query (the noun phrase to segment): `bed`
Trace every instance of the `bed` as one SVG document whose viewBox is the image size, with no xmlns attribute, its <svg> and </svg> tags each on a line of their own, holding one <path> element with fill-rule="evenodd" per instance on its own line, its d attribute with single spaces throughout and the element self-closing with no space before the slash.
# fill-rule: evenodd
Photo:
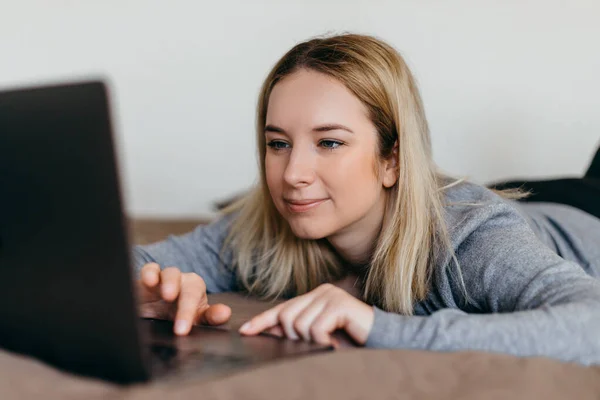
<svg viewBox="0 0 600 400">
<path fill-rule="evenodd" d="M 426 399 L 436 398 L 453 399 L 565 399 L 600 399 L 600 367 L 585 367 L 544 358 L 521 358 L 507 355 L 477 352 L 440 353 L 408 350 L 383 350 L 358 348 L 348 344 L 336 351 L 282 360 L 212 379 L 189 378 L 172 382 L 156 382 L 126 386 L 120 386 L 63 372 L 34 359 L 0 350 L 0 399 L 42 398 L 47 399 L 161 399 L 167 398 L 190 399 L 326 399 L 337 398 L 350 399 L 373 398 Z M 148 243 L 161 239 L 170 233 L 183 233 L 206 221 L 194 219 L 182 221 L 150 220 L 131 220 L 132 240 L 138 243 Z M 227 328 L 235 329 L 250 316 L 273 305 L 254 299 L 249 300 L 234 292 L 210 295 L 210 301 L 228 303 L 234 312 Z"/>
</svg>

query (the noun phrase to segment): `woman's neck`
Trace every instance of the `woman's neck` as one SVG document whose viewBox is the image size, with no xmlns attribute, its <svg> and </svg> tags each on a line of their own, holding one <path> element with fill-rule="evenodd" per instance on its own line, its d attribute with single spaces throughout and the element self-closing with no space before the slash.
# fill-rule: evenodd
<svg viewBox="0 0 600 400">
<path fill-rule="evenodd" d="M 370 263 L 382 227 L 385 210 L 385 196 L 381 196 L 379 200 L 369 212 L 369 213 L 362 218 L 351 225 L 336 233 L 326 238 L 334 248 L 340 257 L 344 259 L 352 270 L 360 269 Z"/>
</svg>

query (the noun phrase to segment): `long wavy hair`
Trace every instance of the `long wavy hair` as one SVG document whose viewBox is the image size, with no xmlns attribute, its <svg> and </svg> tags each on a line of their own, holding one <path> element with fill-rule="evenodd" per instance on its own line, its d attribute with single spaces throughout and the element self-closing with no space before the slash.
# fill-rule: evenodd
<svg viewBox="0 0 600 400">
<path fill-rule="evenodd" d="M 460 273 L 460 268 L 452 247 L 444 218 L 444 190 L 466 180 L 453 178 L 440 172 L 433 160 L 429 130 L 422 101 L 415 80 L 404 60 L 394 48 L 374 37 L 354 33 L 313 39 L 297 44 L 277 62 L 262 85 L 257 106 L 256 135 L 260 173 L 259 182 L 247 193 L 221 212 L 235 215 L 224 246 L 233 250 L 234 263 L 241 288 L 252 294 L 267 298 L 298 295 L 309 291 L 321 284 L 343 278 L 349 271 L 326 239 L 313 240 L 296 238 L 286 220 L 276 210 L 267 185 L 265 170 L 266 139 L 264 133 L 269 97 L 276 84 L 300 69 L 312 70 L 329 76 L 344 84 L 365 106 L 378 134 L 377 156 L 383 159 L 392 157 L 394 145 L 398 143 L 398 180 L 388 193 L 384 222 L 369 264 L 362 275 L 362 300 L 388 311 L 411 315 L 415 302 L 424 299 L 430 286 L 436 251 L 449 251 Z M 504 198 L 519 198 L 527 195 L 517 190 L 497 191 Z"/>
</svg>

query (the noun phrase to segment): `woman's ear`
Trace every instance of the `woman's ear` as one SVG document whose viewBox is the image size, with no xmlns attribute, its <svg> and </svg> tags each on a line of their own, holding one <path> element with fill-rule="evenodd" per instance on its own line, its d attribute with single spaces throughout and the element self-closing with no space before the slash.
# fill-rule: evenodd
<svg viewBox="0 0 600 400">
<path fill-rule="evenodd" d="M 399 147 L 397 139 L 393 148 L 392 153 L 388 159 L 384 161 L 383 168 L 383 184 L 387 189 L 395 185 L 398 179 L 399 174 L 398 167 L 398 155 Z"/>
</svg>

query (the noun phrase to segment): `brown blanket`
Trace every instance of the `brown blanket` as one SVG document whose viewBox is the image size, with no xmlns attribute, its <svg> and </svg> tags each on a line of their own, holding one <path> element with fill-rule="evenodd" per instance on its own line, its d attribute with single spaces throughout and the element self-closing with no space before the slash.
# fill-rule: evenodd
<svg viewBox="0 0 600 400">
<path fill-rule="evenodd" d="M 520 358 L 504 355 L 473 352 L 446 353 L 400 350 L 379 350 L 359 348 L 346 348 L 333 352 L 280 361 L 212 380 L 188 379 L 177 382 L 158 382 L 122 387 L 65 373 L 30 358 L 0 351 L 0 398 L 5 399 L 163 399 L 167 398 L 190 399 L 329 399 L 387 398 L 418 399 L 442 398 L 447 399 L 494 399 L 499 398 L 522 399 L 596 399 L 600 397 L 600 367 L 584 367 L 543 358 Z M 210 296 L 212 303 L 223 302 L 232 306 L 233 312 L 232 319 L 227 326 L 234 330 L 248 318 L 273 304 L 247 299 L 239 295 L 226 293 Z"/>
<path fill-rule="evenodd" d="M 180 382 L 159 382 L 123 387 L 66 373 L 27 357 L 0 351 L 0 399 L 162 399 L 169 398 L 192 399 L 344 399 L 375 398 L 424 399 L 438 398 L 451 399 L 600 399 L 600 367 L 584 367 L 543 358 L 519 358 L 505 355 L 474 352 L 446 353 L 400 350 L 378 350 L 347 347 L 334 352 L 280 361 L 212 380 L 190 378 Z M 131 221 L 130 230 L 133 243 L 149 243 L 163 239 L 168 234 L 181 234 L 208 220 L 173 220 L 139 219 Z M 233 316 L 227 327 L 235 330 L 243 321 L 273 304 L 246 299 L 237 294 L 226 294 L 211 295 L 211 302 L 223 302 L 232 306 Z"/>
</svg>

